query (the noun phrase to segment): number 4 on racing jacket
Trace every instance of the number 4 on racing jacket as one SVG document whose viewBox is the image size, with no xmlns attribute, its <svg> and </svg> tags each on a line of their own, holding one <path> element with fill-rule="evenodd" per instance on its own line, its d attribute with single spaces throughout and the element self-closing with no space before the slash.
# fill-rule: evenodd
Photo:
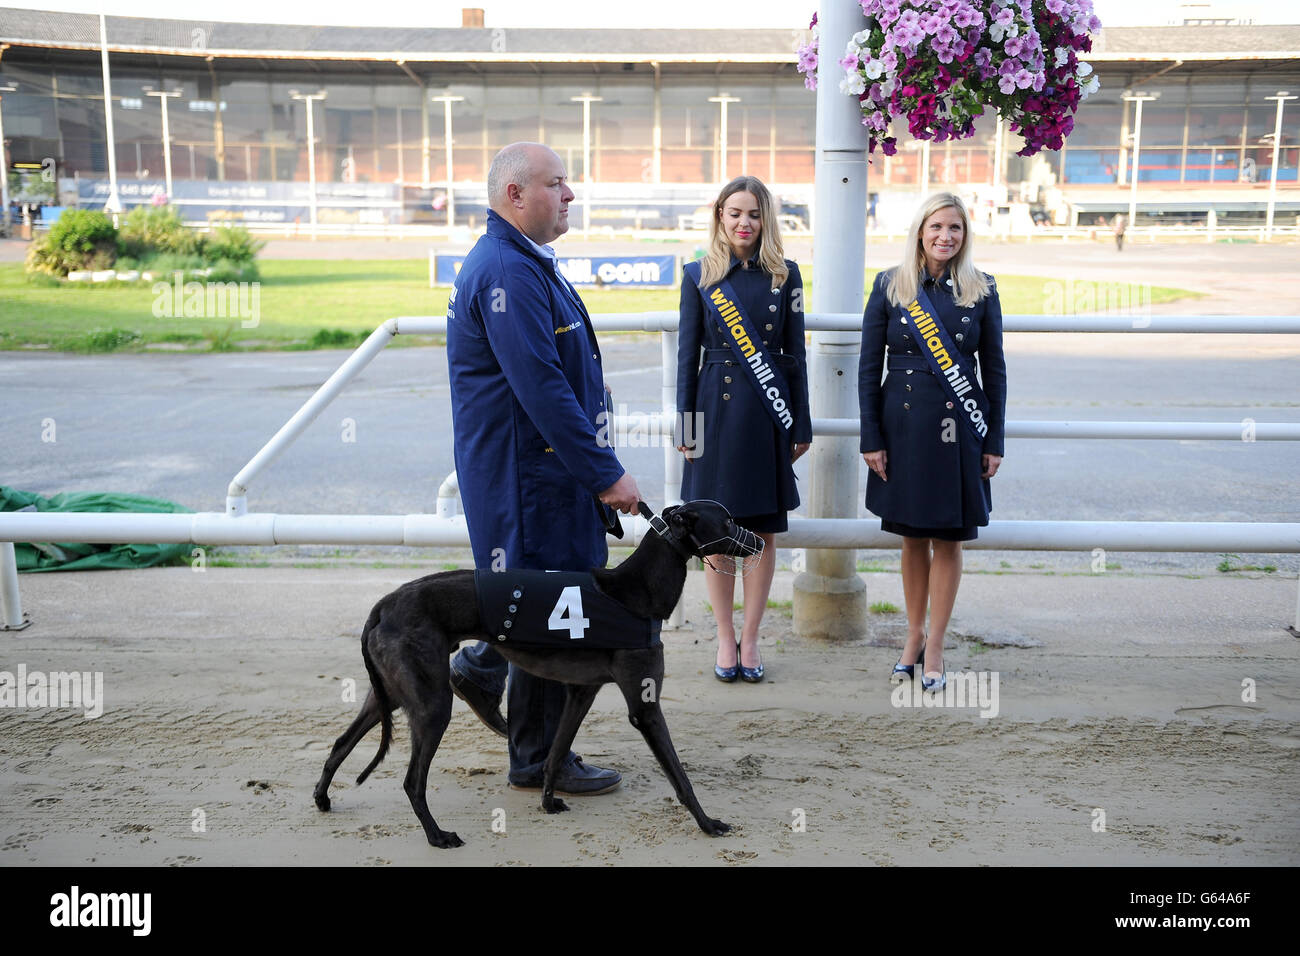
<svg viewBox="0 0 1300 956">
<path fill-rule="evenodd" d="M 660 644 L 661 622 L 635 615 L 623 605 L 600 591 L 590 573 L 525 570 L 488 571 L 479 569 L 474 574 L 480 617 L 492 643 L 556 648 L 627 649 L 649 648 Z"/>
</svg>

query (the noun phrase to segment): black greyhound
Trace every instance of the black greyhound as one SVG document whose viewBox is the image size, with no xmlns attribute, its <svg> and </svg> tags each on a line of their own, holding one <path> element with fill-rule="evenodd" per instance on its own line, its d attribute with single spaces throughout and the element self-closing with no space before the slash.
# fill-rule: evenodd
<svg viewBox="0 0 1300 956">
<path fill-rule="evenodd" d="M 333 746 L 313 795 L 321 811 L 331 808 L 327 790 L 337 768 L 371 728 L 382 722 L 382 736 L 378 753 L 356 780 L 360 785 L 385 756 L 391 742 L 391 711 L 403 706 L 410 722 L 412 755 L 403 787 L 433 847 L 456 847 L 464 843 L 455 833 L 438 828 L 425 799 L 428 770 L 453 712 L 448 658 L 462 640 L 489 640 L 509 661 L 532 674 L 566 684 L 566 704 L 543 773 L 542 808 L 550 814 L 569 809 L 554 793 L 556 775 L 601 685 L 616 683 L 627 701 L 630 722 L 642 733 L 682 801 L 703 831 L 714 836 L 730 831 L 728 824 L 705 815 L 673 747 L 659 702 L 664 672 L 663 646 L 657 639 L 657 623 L 671 614 L 684 588 L 687 558 L 714 555 L 750 556 L 761 552 L 764 543 L 755 534 L 736 525 L 724 507 L 712 501 L 692 501 L 656 516 L 642 503 L 640 508 L 653 526 L 633 553 L 616 568 L 593 570 L 594 588 L 638 618 L 656 621 L 653 643 L 615 649 L 568 646 L 542 647 L 504 641 L 505 634 L 489 634 L 512 624 L 483 620 L 475 570 L 445 571 L 407 583 L 380 600 L 371 611 L 362 634 L 362 654 L 372 687 L 356 719 Z M 559 602 L 551 618 L 551 628 L 569 627 L 569 620 L 586 623 L 580 603 L 556 625 Z"/>
</svg>

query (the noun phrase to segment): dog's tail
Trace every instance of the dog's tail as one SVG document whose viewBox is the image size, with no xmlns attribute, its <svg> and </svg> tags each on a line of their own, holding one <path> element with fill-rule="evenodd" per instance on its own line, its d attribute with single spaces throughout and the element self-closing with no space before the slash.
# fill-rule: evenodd
<svg viewBox="0 0 1300 956">
<path fill-rule="evenodd" d="M 380 745 L 376 755 L 360 774 L 356 782 L 361 785 L 384 758 L 390 746 L 392 734 L 391 705 L 380 674 L 373 661 L 369 649 L 369 639 L 372 631 L 379 623 L 380 613 L 377 607 L 367 621 L 362 638 L 362 656 L 381 715 L 382 732 Z"/>
</svg>

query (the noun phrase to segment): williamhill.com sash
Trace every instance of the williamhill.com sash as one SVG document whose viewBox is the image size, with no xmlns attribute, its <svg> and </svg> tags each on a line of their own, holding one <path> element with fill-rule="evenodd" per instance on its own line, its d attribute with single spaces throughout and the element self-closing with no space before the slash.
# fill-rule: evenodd
<svg viewBox="0 0 1300 956">
<path fill-rule="evenodd" d="M 724 324 L 730 334 L 725 337 L 731 350 L 736 353 L 752 384 L 762 399 L 761 403 L 778 427 L 786 431 L 792 429 L 793 421 L 787 384 L 779 368 L 769 358 L 763 347 L 763 343 L 752 322 L 743 310 L 738 297 L 724 278 L 704 298 L 713 318 Z"/>
<path fill-rule="evenodd" d="M 955 348 L 941 322 L 937 320 L 938 313 L 922 288 L 918 286 L 917 299 L 904 310 L 906 316 L 910 316 L 921 341 L 922 351 L 933 372 L 951 395 L 956 405 L 963 412 L 960 416 L 980 443 L 987 434 L 989 404 L 974 374 L 961 363 L 961 353 Z"/>
</svg>

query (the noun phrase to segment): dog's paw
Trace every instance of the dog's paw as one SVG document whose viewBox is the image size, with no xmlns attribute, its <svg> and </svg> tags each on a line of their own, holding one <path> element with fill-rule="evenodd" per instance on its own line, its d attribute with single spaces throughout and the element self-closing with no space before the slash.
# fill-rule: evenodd
<svg viewBox="0 0 1300 956">
<path fill-rule="evenodd" d="M 566 803 L 562 799 L 555 797 L 548 803 L 543 801 L 542 807 L 545 812 L 553 814 L 554 813 L 565 812 L 570 809 Z"/>
<path fill-rule="evenodd" d="M 436 834 L 430 837 L 429 841 L 432 846 L 439 848 L 454 848 L 463 846 L 464 842 L 455 832 L 449 831 L 438 831 Z"/>
<path fill-rule="evenodd" d="M 706 833 L 712 836 L 721 836 L 731 831 L 731 826 L 723 821 L 712 819 L 706 819 L 706 824 L 701 827 Z"/>
<path fill-rule="evenodd" d="M 328 794 L 323 792 L 314 794 L 315 803 L 318 809 L 323 812 L 328 812 L 331 808 L 331 802 Z"/>
</svg>

